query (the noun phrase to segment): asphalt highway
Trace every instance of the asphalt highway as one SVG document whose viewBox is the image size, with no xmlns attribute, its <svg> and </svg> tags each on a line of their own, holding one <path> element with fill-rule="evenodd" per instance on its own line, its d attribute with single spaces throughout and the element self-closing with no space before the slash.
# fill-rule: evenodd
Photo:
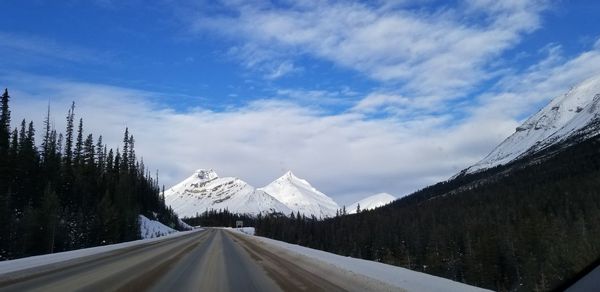
<svg viewBox="0 0 600 292">
<path fill-rule="evenodd" d="M 251 237 L 222 229 L 208 229 L 183 236 L 131 247 L 52 265 L 34 268 L 0 276 L 0 291 L 171 291 L 369 291 L 373 288 L 342 273 L 331 271 L 320 263 L 307 261 L 262 244 Z"/>
</svg>

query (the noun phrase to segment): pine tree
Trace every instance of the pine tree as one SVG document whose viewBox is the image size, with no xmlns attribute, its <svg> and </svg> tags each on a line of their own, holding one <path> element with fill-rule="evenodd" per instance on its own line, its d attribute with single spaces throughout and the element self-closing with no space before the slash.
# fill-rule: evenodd
<svg viewBox="0 0 600 292">
<path fill-rule="evenodd" d="M 83 165 L 90 168 L 95 166 L 95 148 L 94 144 L 93 135 L 89 133 L 83 144 L 83 148 L 82 157 Z"/>
<path fill-rule="evenodd" d="M 101 134 L 98 138 L 96 145 L 96 159 L 97 163 L 100 173 L 104 173 L 106 154 L 106 146 L 104 145 L 102 140 L 103 140 L 102 136 Z"/>
<path fill-rule="evenodd" d="M 106 166 L 107 172 L 113 172 L 114 174 L 114 160 L 115 162 L 113 151 L 111 148 L 108 152 L 106 160 Z"/>
<path fill-rule="evenodd" d="M 10 115 L 11 113 L 9 107 L 9 101 L 10 97 L 6 88 L 4 93 L 1 97 L 0 102 L 0 156 L 6 155 L 9 146 L 10 126 L 10 122 L 11 120 Z"/>
<path fill-rule="evenodd" d="M 11 169 L 9 167 L 10 162 L 9 162 L 10 132 L 10 121 L 9 98 L 8 91 L 6 88 L 1 98 L 0 105 L 0 200 L 9 200 L 8 196 L 10 176 Z M 0 224 L 7 224 L 10 222 L 4 222 L 0 219 Z M 0 253 L 0 259 L 2 256 Z M 0 248 L 2 248 L 1 244 Z"/>
<path fill-rule="evenodd" d="M 6 88 L 0 100 L 0 234 L 2 234 L 2 240 L 0 240 L 0 260 L 4 260 L 10 257 L 9 247 L 10 238 L 9 238 L 11 226 L 13 225 L 10 204 L 11 196 L 10 185 L 12 169 L 11 164 L 12 157 L 10 149 L 10 118 L 9 101 L 10 97 Z"/>
<path fill-rule="evenodd" d="M 4 175 L 0 173 L 0 205 L 0 260 L 49 252 L 60 251 L 128 240 L 137 239 L 139 234 L 138 214 L 152 215 L 170 226 L 176 226 L 176 217 L 171 208 L 164 206 L 164 197 L 159 194 L 158 183 L 152 179 L 143 162 L 136 161 L 133 135 L 126 129 L 122 155 L 117 147 L 116 153 L 103 144 L 101 136 L 95 144 L 92 133 L 83 138 L 83 120 L 80 118 L 76 141 L 74 146 L 74 102 L 67 113 L 67 127 L 65 137 L 51 127 L 49 106 L 44 122 L 43 132 L 39 152 L 35 141 L 35 128 L 32 122 L 22 121 L 20 127 L 16 127 L 11 135 L 7 135 L 9 123 L 8 95 L 5 90 L 0 121 L 6 121 L 5 135 L 4 154 L 0 156 L 0 169 L 6 167 Z"/>
<path fill-rule="evenodd" d="M 42 144 L 42 159 L 46 164 L 49 159 L 51 148 L 50 150 L 51 139 L 50 135 L 51 135 L 50 114 L 50 105 L 48 105 L 47 109 L 47 113 L 46 117 L 44 121 L 44 134 Z"/>
<path fill-rule="evenodd" d="M 129 159 L 128 154 L 129 156 L 129 146 L 130 148 L 129 133 L 128 128 L 126 127 L 123 140 L 123 151 L 121 157 L 121 162 L 120 167 L 122 171 L 128 169 L 129 165 Z"/>
<path fill-rule="evenodd" d="M 82 164 L 83 156 L 82 158 L 83 152 L 83 122 L 82 118 L 80 118 L 78 128 L 76 142 L 75 146 L 74 159 L 75 165 L 79 166 L 80 165 Z"/>
<path fill-rule="evenodd" d="M 74 117 L 75 103 L 73 102 L 68 112 L 67 119 L 67 123 L 65 139 L 65 164 L 69 167 L 71 166 L 73 157 L 73 137 Z"/>
<path fill-rule="evenodd" d="M 136 157 L 135 152 L 135 147 L 134 149 L 135 141 L 133 135 L 130 135 L 128 142 L 129 142 L 129 152 L 128 156 L 129 162 L 129 168 L 133 173 L 133 171 L 135 168 Z"/>
</svg>

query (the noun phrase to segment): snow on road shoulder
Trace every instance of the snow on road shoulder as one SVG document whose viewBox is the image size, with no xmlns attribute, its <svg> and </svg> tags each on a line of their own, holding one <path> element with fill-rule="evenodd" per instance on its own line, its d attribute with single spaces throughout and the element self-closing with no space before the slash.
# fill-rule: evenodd
<svg viewBox="0 0 600 292">
<path fill-rule="evenodd" d="M 116 244 L 94 247 L 76 250 L 44 255 L 35 256 L 0 262 L 0 275 L 37 267 L 58 263 L 66 261 L 116 250 L 167 239 L 182 236 L 194 232 L 204 230 L 200 228 L 191 231 L 179 232 L 173 233 L 163 237 L 132 241 Z"/>
<path fill-rule="evenodd" d="M 255 236 L 251 237 L 263 243 L 280 248 L 286 251 L 307 257 L 314 261 L 320 261 L 351 273 L 365 276 L 372 279 L 380 281 L 386 284 L 410 291 L 490 291 L 481 288 L 439 277 L 403 268 L 382 263 L 338 255 L 331 253 L 279 241 L 263 237 Z"/>
<path fill-rule="evenodd" d="M 159 237 L 178 232 L 178 231 L 167 226 L 158 221 L 148 219 L 148 218 L 142 215 L 139 215 L 140 232 L 142 239 L 146 239 Z"/>
<path fill-rule="evenodd" d="M 255 228 L 253 227 L 242 227 L 240 228 L 225 228 L 228 229 L 234 230 L 236 231 L 250 235 L 255 235 Z"/>
</svg>

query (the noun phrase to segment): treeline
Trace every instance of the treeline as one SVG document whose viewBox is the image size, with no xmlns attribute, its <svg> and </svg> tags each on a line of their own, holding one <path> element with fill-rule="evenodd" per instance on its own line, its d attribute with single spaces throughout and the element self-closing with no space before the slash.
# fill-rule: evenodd
<svg viewBox="0 0 600 292">
<path fill-rule="evenodd" d="M 469 176 L 460 177 L 456 180 L 435 185 L 381 208 L 352 215 L 334 217 L 322 221 L 304 217 L 265 217 L 256 222 L 256 234 L 335 253 L 392 264 L 478 286 L 503 291 L 545 291 L 559 288 L 587 266 L 600 258 L 600 165 L 600 142 L 596 139 L 590 139 L 568 148 L 549 158 L 541 158 L 557 149 L 552 149 L 530 160 Z"/>
<path fill-rule="evenodd" d="M 244 222 L 244 227 L 254 227 L 256 221 L 256 217 L 248 215 L 242 214 L 232 213 L 225 209 L 220 209 L 218 210 L 213 209 L 209 210 L 206 210 L 202 213 L 197 213 L 195 217 L 189 218 L 184 218 L 181 220 L 191 226 L 197 226 L 220 227 L 236 227 L 236 221 L 240 220 Z"/>
<path fill-rule="evenodd" d="M 53 127 L 49 109 L 42 129 L 39 148 L 36 142 L 36 129 L 33 122 L 22 121 L 18 127 L 11 128 L 10 97 L 6 89 L 1 97 L 0 128 L 0 260 L 12 259 L 27 256 L 63 251 L 132 240 L 140 238 L 138 219 L 139 213 L 177 228 L 176 214 L 164 205 L 164 198 L 160 194 L 158 178 L 153 178 L 142 161 L 137 161 L 134 144 L 134 137 L 125 129 L 122 148 L 114 150 L 107 147 L 99 135 L 96 140 L 92 134 L 84 132 L 83 119 L 76 120 L 74 102 L 70 107 L 66 119 L 66 129 L 64 136 Z"/>
</svg>

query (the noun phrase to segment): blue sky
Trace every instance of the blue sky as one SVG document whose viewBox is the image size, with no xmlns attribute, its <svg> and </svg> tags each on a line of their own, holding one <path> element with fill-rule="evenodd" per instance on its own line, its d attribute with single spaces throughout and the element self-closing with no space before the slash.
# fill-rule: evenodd
<svg viewBox="0 0 600 292">
<path fill-rule="evenodd" d="M 600 5 L 591 0 L 555 1 L 528 0 L 518 1 L 403 1 L 215 1 L 130 0 L 8 1 L 0 3 L 0 84 L 13 92 L 15 116 L 39 120 L 49 99 L 56 113 L 56 124 L 59 128 L 69 100 L 76 100 L 90 131 L 103 134 L 116 144 L 125 124 L 139 134 L 140 151 L 153 167 L 160 168 L 167 186 L 182 179 L 196 168 L 214 168 L 223 174 L 242 177 L 258 187 L 290 169 L 345 205 L 368 194 L 387 191 L 399 196 L 447 177 L 478 160 L 513 131 L 514 127 L 553 97 L 600 71 Z"/>
</svg>

